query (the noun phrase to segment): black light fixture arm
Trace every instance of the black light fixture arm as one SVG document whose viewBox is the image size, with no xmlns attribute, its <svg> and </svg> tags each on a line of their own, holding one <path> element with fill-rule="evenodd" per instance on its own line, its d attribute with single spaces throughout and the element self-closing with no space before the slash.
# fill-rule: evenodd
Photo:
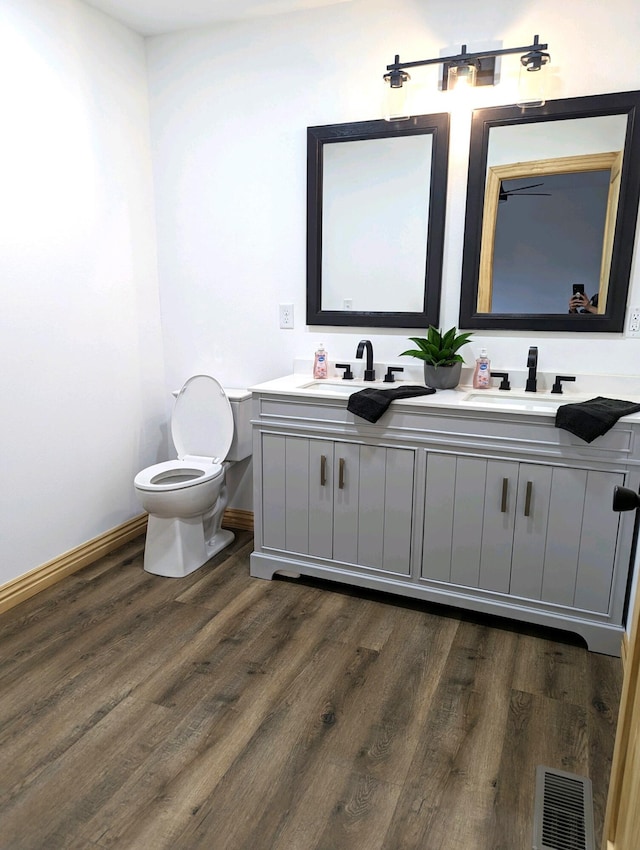
<svg viewBox="0 0 640 850">
<path fill-rule="evenodd" d="M 399 62 L 399 55 L 395 55 L 395 62 L 387 66 L 387 72 L 400 71 L 404 69 L 429 65 L 449 63 L 453 64 L 517 53 L 521 54 L 545 51 L 549 48 L 547 43 L 539 44 L 539 35 L 535 35 L 533 44 L 514 48 L 491 49 L 472 53 L 466 52 L 466 45 L 462 45 L 462 52 L 456 55 L 409 62 Z"/>
</svg>

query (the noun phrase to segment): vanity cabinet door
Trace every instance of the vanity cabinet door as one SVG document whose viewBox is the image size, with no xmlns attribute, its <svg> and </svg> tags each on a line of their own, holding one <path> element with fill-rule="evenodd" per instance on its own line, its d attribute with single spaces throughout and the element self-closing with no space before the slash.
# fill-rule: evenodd
<svg viewBox="0 0 640 850">
<path fill-rule="evenodd" d="M 333 554 L 333 529 L 334 447 L 331 441 L 311 440 L 309 444 L 309 456 L 308 477 L 303 474 L 302 478 L 308 482 L 309 501 L 308 510 L 308 548 L 307 553 L 317 557 L 331 558 Z M 293 466 L 290 472 L 293 479 L 297 474 Z M 301 500 L 304 506 L 304 494 Z"/>
<path fill-rule="evenodd" d="M 422 576 L 429 579 L 506 594 L 517 597 L 603 613 L 608 610 L 620 517 L 611 510 L 613 489 L 624 482 L 624 474 L 471 457 L 428 453 L 427 464 Z"/>
<path fill-rule="evenodd" d="M 355 567 L 365 567 L 406 574 L 410 572 L 411 540 L 415 452 L 410 450 L 280 435 L 264 434 L 262 438 L 262 534 L 263 546 L 337 561 Z"/>
<path fill-rule="evenodd" d="M 334 513 L 333 560 L 351 565 L 383 570 L 409 575 L 410 569 L 414 469 L 415 454 L 414 450 L 336 442 L 334 446 Z"/>
<path fill-rule="evenodd" d="M 604 613 L 608 611 L 620 516 L 611 510 L 614 486 L 623 484 L 624 474 L 575 468 L 545 467 L 523 464 L 520 470 L 516 511 L 511 584 L 510 594 L 578 609 Z"/>
<path fill-rule="evenodd" d="M 333 490 L 333 443 L 292 436 L 264 434 L 262 438 L 262 542 L 265 547 L 328 558 L 332 557 Z"/>
<path fill-rule="evenodd" d="M 333 495 L 334 512 L 333 533 L 333 559 L 352 564 L 365 563 L 358 560 L 359 499 L 360 493 L 360 448 L 357 444 L 335 443 L 333 478 L 334 482 Z"/>
<path fill-rule="evenodd" d="M 514 535 L 510 591 L 512 595 L 533 599 L 540 599 L 543 573 L 546 556 L 547 528 L 550 511 L 553 469 L 542 465 L 520 464 L 517 486 L 517 494 L 514 507 Z M 565 535 L 577 542 L 580 534 L 580 524 L 573 521 L 573 514 L 570 521 L 566 524 Z"/>
<path fill-rule="evenodd" d="M 581 469 L 553 468 L 545 541 L 545 554 L 540 586 L 539 598 L 545 601 L 584 610 L 604 613 L 608 611 L 620 520 L 619 515 L 612 510 L 612 497 L 615 486 L 624 484 L 624 474 Z"/>
<path fill-rule="evenodd" d="M 422 577 L 445 582 L 509 593 L 513 536 L 515 495 L 518 473 L 518 462 L 489 460 L 471 457 L 431 453 L 427 455 L 426 489 Z"/>
</svg>

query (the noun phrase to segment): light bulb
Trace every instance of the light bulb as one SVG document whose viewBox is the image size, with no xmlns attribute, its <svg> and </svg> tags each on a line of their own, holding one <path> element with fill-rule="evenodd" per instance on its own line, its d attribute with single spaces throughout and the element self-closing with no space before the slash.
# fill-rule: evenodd
<svg viewBox="0 0 640 850">
<path fill-rule="evenodd" d="M 448 70 L 447 81 L 447 90 L 456 90 L 472 88 L 476 85 L 477 69 L 474 64 L 460 64 L 458 65 L 451 65 Z"/>
</svg>

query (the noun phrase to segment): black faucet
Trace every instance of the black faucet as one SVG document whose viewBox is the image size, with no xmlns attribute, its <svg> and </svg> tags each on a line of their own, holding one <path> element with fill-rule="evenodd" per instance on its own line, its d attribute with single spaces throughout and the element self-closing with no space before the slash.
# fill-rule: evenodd
<svg viewBox="0 0 640 850">
<path fill-rule="evenodd" d="M 528 376 L 525 387 L 525 391 L 530 392 L 536 392 L 537 388 L 537 376 L 538 350 L 537 346 L 531 346 L 529 349 L 527 362 Z"/>
<path fill-rule="evenodd" d="M 362 359 L 365 348 L 367 353 L 366 358 L 366 367 L 364 373 L 364 381 L 375 381 L 375 372 L 373 368 L 373 348 L 370 340 L 361 340 L 358 345 L 356 355 L 356 359 Z"/>
</svg>

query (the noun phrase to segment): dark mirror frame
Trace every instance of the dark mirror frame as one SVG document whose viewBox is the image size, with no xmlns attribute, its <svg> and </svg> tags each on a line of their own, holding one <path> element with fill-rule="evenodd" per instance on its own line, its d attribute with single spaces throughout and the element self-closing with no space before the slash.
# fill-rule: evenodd
<svg viewBox="0 0 640 850">
<path fill-rule="evenodd" d="M 379 120 L 311 127 L 307 128 L 307 325 L 317 325 L 363 327 L 391 327 L 422 328 L 439 324 L 439 316 L 444 235 L 449 144 L 449 113 L 413 116 L 406 120 L 388 122 Z M 421 134 L 432 134 L 432 152 L 424 296 L 423 310 L 419 312 L 373 312 L 322 310 L 322 224 L 323 202 L 323 153 L 325 145 L 370 139 L 397 137 Z M 399 224 L 390 220 L 389 227 L 394 228 Z"/>
<path fill-rule="evenodd" d="M 623 331 L 636 228 L 640 182 L 640 91 L 633 91 L 548 101 L 542 108 L 524 110 L 520 107 L 506 106 L 475 110 L 472 117 L 463 258 L 459 327 L 467 329 L 507 329 L 511 330 L 614 333 Z M 477 306 L 487 159 L 490 130 L 494 127 L 580 118 L 605 116 L 624 113 L 628 116 L 622 168 L 622 178 L 614 236 L 606 311 L 601 315 L 591 315 L 587 318 L 578 314 L 477 313 Z"/>
</svg>

